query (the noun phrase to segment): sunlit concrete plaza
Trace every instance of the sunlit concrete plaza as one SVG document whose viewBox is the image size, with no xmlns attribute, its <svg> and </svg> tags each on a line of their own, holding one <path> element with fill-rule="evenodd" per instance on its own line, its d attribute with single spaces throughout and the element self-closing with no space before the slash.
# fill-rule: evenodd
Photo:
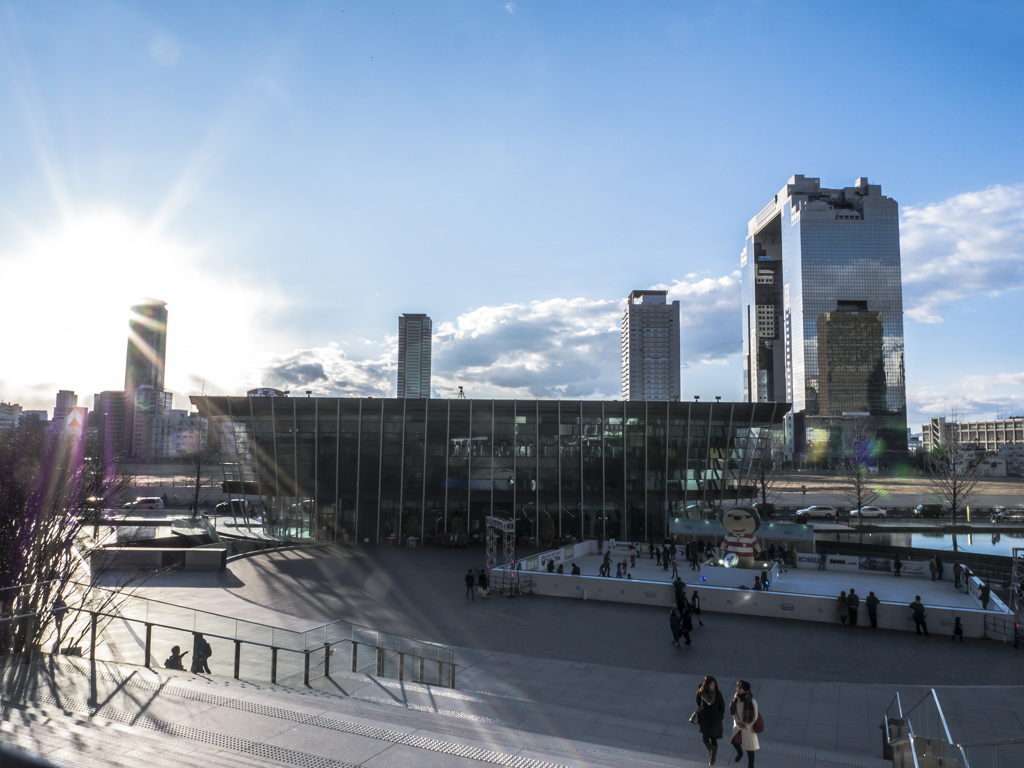
<svg viewBox="0 0 1024 768">
<path fill-rule="evenodd" d="M 1021 657 L 1011 644 L 971 636 L 952 643 L 947 628 L 931 623 L 931 636 L 868 627 L 863 607 L 859 626 L 773 619 L 706 611 L 689 647 L 672 646 L 667 607 L 529 595 L 466 598 L 465 571 L 484 566 L 483 546 L 463 549 L 332 546 L 275 550 L 232 559 L 224 573 L 175 573 L 151 578 L 138 591 L 144 597 L 286 628 L 306 628 L 340 617 L 390 633 L 453 646 L 458 666 L 454 690 L 332 670 L 300 692 L 261 682 L 243 684 L 231 679 L 231 645 L 215 643 L 210 676 L 142 668 L 142 638 L 128 626 L 111 626 L 105 637 L 119 663 L 101 665 L 98 687 L 100 708 L 88 709 L 88 663 L 64 659 L 23 696 L 41 711 L 51 712 L 55 696 L 75 722 L 66 726 L 53 716 L 46 729 L 71 728 L 92 762 L 84 762 L 65 738 L 53 753 L 75 765 L 120 765 L 119 746 L 136 738 L 182 764 L 264 764 L 389 766 L 394 765 L 538 765 L 699 765 L 708 762 L 695 727 L 687 723 L 697 686 L 705 674 L 715 675 L 728 692 L 736 678 L 749 679 L 767 723 L 756 764 L 767 766 L 883 766 L 880 724 L 896 693 L 913 705 L 935 687 L 954 737 L 978 741 L 1020 732 Z M 902 605 L 920 593 L 925 603 L 974 610 L 947 579 L 791 570 L 775 579 L 773 597 L 813 590 L 828 597 L 850 587 Z M 3 736 L 24 745 L 41 734 L 39 721 L 18 724 L 12 713 Z M 640 557 L 632 579 L 667 586 L 669 573 Z M 596 574 L 601 559 L 595 554 L 579 561 L 584 574 Z M 685 565 L 679 574 L 692 588 L 705 582 Z M 153 657 L 162 661 L 170 641 L 154 637 Z M 115 722 L 98 742 L 90 734 L 108 719 Z M 617 579 L 584 578 L 614 588 Z M 725 746 L 718 762 L 731 761 L 732 750 Z M 9 669 L 5 699 L 13 696 Z"/>
</svg>

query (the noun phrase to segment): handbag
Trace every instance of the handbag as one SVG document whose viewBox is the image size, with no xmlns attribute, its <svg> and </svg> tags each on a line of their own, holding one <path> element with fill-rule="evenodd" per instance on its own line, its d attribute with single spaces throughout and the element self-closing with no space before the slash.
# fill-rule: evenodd
<svg viewBox="0 0 1024 768">
<path fill-rule="evenodd" d="M 764 730 L 764 721 L 760 712 L 759 711 L 756 719 L 753 724 L 752 729 L 755 734 L 761 734 Z"/>
<path fill-rule="evenodd" d="M 688 719 L 691 724 L 699 724 L 699 716 L 697 711 L 695 710 Z"/>
</svg>

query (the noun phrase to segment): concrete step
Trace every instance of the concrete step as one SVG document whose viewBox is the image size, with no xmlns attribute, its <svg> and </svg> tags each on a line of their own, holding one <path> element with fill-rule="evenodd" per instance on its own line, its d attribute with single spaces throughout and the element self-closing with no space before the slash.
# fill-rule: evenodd
<svg viewBox="0 0 1024 768">
<path fill-rule="evenodd" d="M 236 754 L 219 747 L 115 723 L 99 718 L 87 718 L 61 709 L 31 706 L 6 709 L 4 722 L 0 722 L 0 741 L 23 752 L 48 759 L 58 764 L 102 768 L 137 768 L 140 764 L 150 768 L 179 768 L 192 765 L 201 765 L 205 768 L 264 768 L 280 764 L 251 755 Z"/>
</svg>

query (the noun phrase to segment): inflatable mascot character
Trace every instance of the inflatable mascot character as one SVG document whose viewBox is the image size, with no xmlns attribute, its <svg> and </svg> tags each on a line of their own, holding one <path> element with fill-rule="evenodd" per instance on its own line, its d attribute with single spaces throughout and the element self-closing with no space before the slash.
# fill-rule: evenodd
<svg viewBox="0 0 1024 768">
<path fill-rule="evenodd" d="M 756 510 L 751 507 L 743 506 L 735 506 L 724 510 L 721 514 L 721 524 L 726 533 L 723 543 L 723 549 L 727 552 L 735 554 L 739 561 L 738 566 L 744 568 L 753 568 L 756 553 L 760 552 L 761 548 L 754 534 L 760 525 L 760 518 Z"/>
</svg>

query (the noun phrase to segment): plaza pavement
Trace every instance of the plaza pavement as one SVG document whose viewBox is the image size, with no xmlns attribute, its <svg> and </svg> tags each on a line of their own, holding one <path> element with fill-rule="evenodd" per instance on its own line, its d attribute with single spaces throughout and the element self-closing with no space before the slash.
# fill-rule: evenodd
<svg viewBox="0 0 1024 768">
<path fill-rule="evenodd" d="M 679 765 L 700 764 L 702 749 L 695 728 L 686 723 L 701 676 L 713 673 L 728 692 L 736 678 L 749 679 L 766 720 L 759 766 L 882 766 L 880 720 L 896 692 L 914 703 L 936 686 L 955 738 L 970 740 L 1005 738 L 1023 733 L 1021 655 L 1009 645 L 972 638 L 953 644 L 946 635 L 920 638 L 908 633 L 706 613 L 688 648 L 671 646 L 666 609 L 531 596 L 466 600 L 463 579 L 466 569 L 483 565 L 483 549 L 391 549 L 333 546 L 272 551 L 232 560 L 224 573 L 177 573 L 152 579 L 139 591 L 147 597 L 297 629 L 340 618 L 401 635 L 455 646 L 459 666 L 456 691 L 338 673 L 314 685 L 339 695 L 328 699 L 311 690 L 301 695 L 264 684 L 244 686 L 224 676 L 196 680 L 192 675 L 111 665 L 104 668 L 107 708 L 160 734 L 176 723 L 203 733 L 193 738 L 179 729 L 176 739 L 237 739 L 221 750 L 253 756 L 261 743 L 282 764 L 328 766 L 311 759 L 333 759 L 350 766 L 516 764 L 506 757 L 537 759 L 536 765 Z M 336 718 L 380 731 L 371 734 L 335 727 L 296 734 L 317 718 Z M 75 690 L 85 678 L 63 662 L 51 690 Z M 278 716 L 299 695 L 314 720 L 298 724 Z M 859 573 L 815 576 L 868 592 Z M 238 702 L 251 699 L 259 718 L 239 717 Z M 907 578 L 905 583 L 930 589 L 930 581 Z M 121 632 L 118 642 L 131 645 L 132 635 Z M 143 684 L 140 697 L 131 686 Z"/>
</svg>

